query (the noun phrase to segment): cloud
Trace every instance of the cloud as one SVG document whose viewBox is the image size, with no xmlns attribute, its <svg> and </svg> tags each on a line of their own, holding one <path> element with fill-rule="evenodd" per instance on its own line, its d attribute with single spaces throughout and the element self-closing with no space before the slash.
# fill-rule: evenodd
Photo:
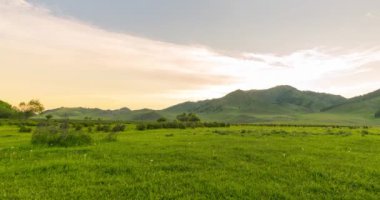
<svg viewBox="0 0 380 200">
<path fill-rule="evenodd" d="M 0 87 L 0 92 L 5 99 L 15 103 L 19 101 L 34 97 L 40 98 L 48 107 L 67 106 L 80 106 L 112 108 L 127 106 L 134 108 L 148 107 L 161 108 L 181 101 L 217 97 L 236 89 L 268 88 L 280 84 L 289 84 L 304 89 L 313 89 L 330 92 L 328 85 L 324 84 L 325 78 L 338 79 L 340 73 L 358 70 L 361 66 L 380 60 L 380 51 L 376 48 L 368 50 L 359 50 L 351 52 L 344 52 L 327 48 L 317 48 L 309 50 L 302 50 L 286 55 L 243 53 L 236 57 L 221 54 L 204 46 L 189 46 L 172 44 L 105 30 L 70 18 L 57 17 L 46 8 L 31 4 L 21 0 L 0 0 L 0 61 L 1 81 L 10 85 Z M 342 89 L 344 95 L 353 93 Z M 359 77 L 365 83 L 365 77 Z M 339 92 L 339 87 L 333 91 Z"/>
<path fill-rule="evenodd" d="M 365 18 L 366 17 L 370 19 L 377 19 L 377 15 L 372 12 L 368 12 L 365 14 Z"/>
<path fill-rule="evenodd" d="M 216 63 L 207 60 L 216 55 L 205 48 L 183 46 L 145 39 L 123 34 L 106 31 L 74 20 L 55 17 L 44 8 L 37 7 L 22 1 L 3 1 L 0 7 L 0 54 L 2 71 L 8 74 L 4 81 L 13 82 L 14 91 L 23 93 L 24 87 L 28 88 L 26 92 L 29 96 L 32 90 L 41 90 L 35 95 L 40 95 L 47 99 L 49 95 L 63 95 L 59 92 L 80 95 L 85 94 L 90 97 L 86 99 L 91 101 L 91 95 L 102 93 L 106 96 L 119 95 L 123 94 L 129 99 L 148 94 L 156 95 L 165 91 L 193 89 L 219 84 L 227 84 L 234 79 L 218 72 Z M 208 73 L 213 68 L 215 73 Z"/>
</svg>

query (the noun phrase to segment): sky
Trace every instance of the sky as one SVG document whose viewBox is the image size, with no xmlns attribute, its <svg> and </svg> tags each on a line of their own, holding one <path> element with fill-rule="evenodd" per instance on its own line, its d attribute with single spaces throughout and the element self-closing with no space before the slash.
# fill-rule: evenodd
<svg viewBox="0 0 380 200">
<path fill-rule="evenodd" d="M 299 89 L 338 94 L 349 98 L 380 89 L 380 5 L 380 1 L 370 0 L 289 0 L 285 1 L 275 0 L 138 0 L 64 0 L 0 0 L 0 99 L 14 104 L 34 98 L 39 99 L 47 108 L 66 107 L 97 107 L 107 109 L 126 107 L 134 109 L 148 108 L 161 109 L 180 102 L 220 97 L 236 89 L 264 89 L 280 85 L 291 85 Z"/>
</svg>

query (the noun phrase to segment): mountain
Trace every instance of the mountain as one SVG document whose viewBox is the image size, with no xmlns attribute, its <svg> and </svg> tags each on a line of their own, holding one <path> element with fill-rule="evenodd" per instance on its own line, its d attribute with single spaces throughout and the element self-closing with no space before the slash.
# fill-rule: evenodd
<svg viewBox="0 0 380 200">
<path fill-rule="evenodd" d="M 55 109 L 49 110 L 42 113 L 39 117 L 44 117 L 48 115 L 52 115 L 56 119 L 64 118 L 75 119 L 94 119 L 115 120 L 119 120 L 142 121 L 152 121 L 162 117 L 158 112 L 153 110 L 147 109 L 137 110 L 133 111 L 125 107 L 120 109 L 114 110 L 104 110 L 96 108 L 85 108 L 81 107 L 75 108 L 68 108 L 63 107 Z"/>
<path fill-rule="evenodd" d="M 324 109 L 321 111 L 328 113 L 342 114 L 357 115 L 364 116 L 368 118 L 372 118 L 374 117 L 376 112 L 380 111 L 380 90 L 378 90 L 364 95 L 352 98 L 343 103 L 331 106 Z"/>
<path fill-rule="evenodd" d="M 286 114 L 319 112 L 321 109 L 335 105 L 344 103 L 346 100 L 344 97 L 340 96 L 322 93 L 318 93 L 309 91 L 300 91 L 293 87 L 289 86 L 278 86 L 265 90 L 248 90 L 250 91 L 237 90 L 221 98 L 196 102 L 188 102 L 176 105 L 164 110 L 168 112 L 187 112 L 204 113 L 233 112 L 245 113 L 264 114 Z"/>
<path fill-rule="evenodd" d="M 125 108 L 118 110 L 113 111 L 109 110 L 104 110 L 96 108 L 85 108 L 81 107 L 75 108 L 68 108 L 62 107 L 55 109 L 46 111 L 41 115 L 51 115 L 55 118 L 65 118 L 78 119 L 89 118 L 96 119 L 100 118 L 107 119 L 111 119 L 115 117 L 117 118 L 118 116 L 123 115 L 124 112 L 128 113 L 130 110 L 126 108 L 125 110 Z M 118 114 L 119 115 L 115 115 L 114 112 Z"/>
<path fill-rule="evenodd" d="M 15 115 L 18 112 L 8 103 L 0 100 L 0 118 L 9 118 Z"/>
<path fill-rule="evenodd" d="M 152 110 L 148 109 L 136 110 L 132 110 L 125 108 L 114 110 L 103 110 L 95 108 L 60 108 L 46 111 L 38 117 L 43 117 L 50 114 L 55 118 L 62 118 L 66 116 L 72 119 L 84 119 L 84 118 L 117 120 L 140 121 L 154 121 L 161 117 L 165 117 L 172 121 L 177 115 L 184 112 L 189 112 L 196 113 L 203 121 L 222 121 L 236 123 L 270 122 L 301 123 L 333 123 L 331 124 L 340 123 L 351 124 L 355 123 L 366 124 L 372 119 L 372 124 L 378 124 L 379 120 L 374 120 L 375 113 L 380 110 L 380 90 L 361 96 L 349 99 L 343 97 L 338 95 L 308 91 L 302 91 L 290 86 L 283 85 L 264 90 L 236 90 L 220 98 L 206 100 L 194 102 L 187 102 L 175 105 L 162 110 Z"/>
</svg>

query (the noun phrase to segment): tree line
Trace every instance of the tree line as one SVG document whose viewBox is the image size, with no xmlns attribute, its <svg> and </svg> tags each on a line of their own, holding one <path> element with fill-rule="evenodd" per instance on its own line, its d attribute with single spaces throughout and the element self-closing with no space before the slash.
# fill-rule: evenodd
<svg viewBox="0 0 380 200">
<path fill-rule="evenodd" d="M 176 120 L 170 121 L 163 117 L 159 118 L 156 122 L 145 122 L 137 124 L 136 129 L 142 131 L 142 130 L 161 129 L 184 129 L 188 128 L 207 127 L 228 127 L 231 125 L 230 124 L 222 122 L 201 122 L 201 120 L 196 114 L 192 113 L 183 113 L 181 114 L 176 116 Z"/>
</svg>

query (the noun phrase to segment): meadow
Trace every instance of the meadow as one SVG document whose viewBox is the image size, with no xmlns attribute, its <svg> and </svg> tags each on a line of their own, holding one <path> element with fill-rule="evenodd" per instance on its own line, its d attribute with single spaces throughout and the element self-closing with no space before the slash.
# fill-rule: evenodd
<svg viewBox="0 0 380 200">
<path fill-rule="evenodd" d="M 90 133 L 94 140 L 92 145 L 73 147 L 46 147 L 31 144 L 31 133 L 19 133 L 17 126 L 2 124 L 0 128 L 0 199 L 378 199 L 380 195 L 380 129 L 375 127 L 340 127 L 336 128 L 330 127 L 257 126 L 251 125 L 216 128 L 165 129 L 137 131 L 134 124 L 128 124 L 126 130 L 118 134 L 117 141 L 111 142 L 103 140 L 105 133 L 95 131 Z"/>
</svg>

